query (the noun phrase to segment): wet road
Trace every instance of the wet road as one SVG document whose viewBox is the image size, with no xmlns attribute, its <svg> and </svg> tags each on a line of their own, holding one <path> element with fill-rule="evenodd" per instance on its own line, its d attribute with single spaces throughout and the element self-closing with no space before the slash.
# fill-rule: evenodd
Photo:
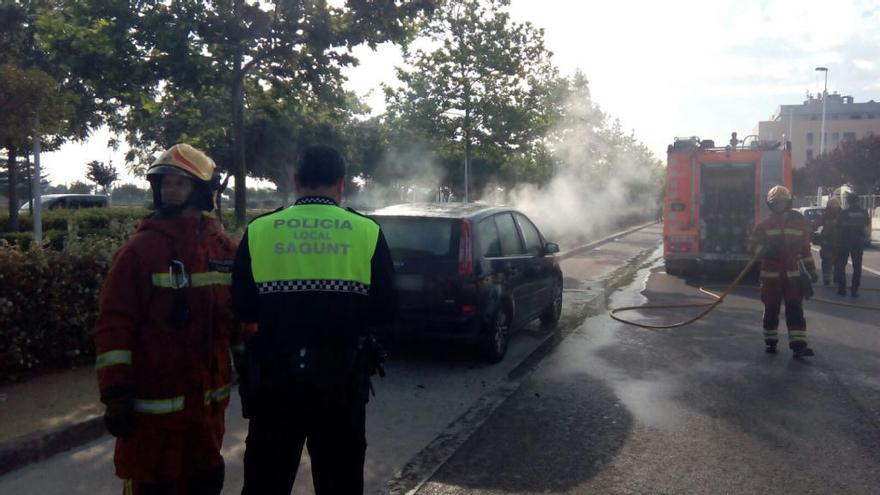
<svg viewBox="0 0 880 495">
<path fill-rule="evenodd" d="M 841 307 L 813 301 L 806 304 L 810 344 L 818 355 L 808 361 L 792 360 L 783 331 L 779 355 L 765 355 L 761 330 L 761 306 L 754 286 L 736 290 L 717 311 L 692 326 L 668 331 L 649 331 L 617 323 L 604 314 L 586 319 L 420 490 L 418 494 L 605 493 L 636 494 L 711 494 L 722 493 L 875 494 L 880 492 L 880 312 Z M 666 276 L 659 261 L 641 270 L 633 283 L 610 298 L 611 307 L 651 303 L 703 301 L 696 288 L 710 282 Z M 863 286 L 880 288 L 880 254 L 868 250 Z M 651 314 L 627 313 L 630 318 L 659 323 L 682 320 L 695 313 L 682 310 Z M 856 303 L 880 306 L 880 292 L 864 291 Z M 817 296 L 850 303 L 855 301 L 818 287 Z"/>
</svg>

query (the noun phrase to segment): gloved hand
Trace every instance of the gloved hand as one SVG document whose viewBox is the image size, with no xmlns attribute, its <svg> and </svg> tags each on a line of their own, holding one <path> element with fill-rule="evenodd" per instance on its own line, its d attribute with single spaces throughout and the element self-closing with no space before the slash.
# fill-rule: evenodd
<svg viewBox="0 0 880 495">
<path fill-rule="evenodd" d="M 134 402 L 130 395 L 104 400 L 106 407 L 104 418 L 105 426 L 110 434 L 118 438 L 126 438 L 135 430 L 135 421 Z"/>
<path fill-rule="evenodd" d="M 812 283 L 818 283 L 819 279 L 819 277 L 815 269 L 809 271 L 810 278 Z"/>
</svg>

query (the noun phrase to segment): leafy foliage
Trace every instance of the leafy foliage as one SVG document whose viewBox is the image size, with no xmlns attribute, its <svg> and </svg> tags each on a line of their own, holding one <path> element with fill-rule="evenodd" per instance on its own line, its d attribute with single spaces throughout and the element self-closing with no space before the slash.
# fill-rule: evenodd
<svg viewBox="0 0 880 495">
<path fill-rule="evenodd" d="M 68 186 L 68 192 L 72 194 L 91 194 L 93 190 L 93 186 L 81 181 L 75 181 Z"/>
<path fill-rule="evenodd" d="M 40 246 L 18 247 L 0 239 L 0 321 L 5 322 L 0 328 L 0 339 L 5 343 L 0 349 L 0 380 L 20 379 L 35 367 L 66 367 L 74 364 L 91 362 L 94 358 L 94 350 L 87 332 L 94 326 L 97 313 L 97 299 L 113 253 L 117 250 L 130 230 L 129 226 L 117 225 L 116 230 L 100 236 L 79 237 L 75 229 L 69 235 L 63 251 Z"/>
<path fill-rule="evenodd" d="M 250 100 L 269 90 L 300 103 L 310 94 L 320 96 L 339 93 L 343 79 L 339 69 L 357 63 L 350 51 L 355 45 L 405 41 L 410 35 L 412 22 L 433 9 L 434 0 L 349 0 L 342 6 L 303 0 L 287 0 L 261 3 L 232 0 L 196 2 L 124 1 L 108 6 L 96 1 L 66 3 L 45 19 L 43 40 L 65 56 L 71 73 L 81 77 L 97 99 L 123 110 L 106 116 L 113 129 L 125 133 L 134 150 L 129 159 L 147 162 L 155 151 L 183 140 L 206 150 L 226 170 L 233 171 L 240 194 L 236 198 L 237 220 L 242 224 L 245 216 L 246 114 L 251 111 Z M 86 61 L 91 59 L 111 65 L 113 55 L 124 59 L 107 75 L 97 73 Z"/>
<path fill-rule="evenodd" d="M 86 169 L 87 167 L 86 177 L 103 190 L 104 194 L 109 194 L 112 185 L 118 178 L 118 173 L 112 163 L 106 164 L 100 161 L 94 160 L 87 164 Z"/>
<path fill-rule="evenodd" d="M 406 68 L 398 68 L 397 75 L 403 85 L 397 90 L 386 88 L 390 118 L 401 121 L 396 126 L 403 140 L 411 142 L 414 133 L 429 147 L 439 151 L 448 165 L 463 161 L 474 162 L 475 178 L 478 187 L 492 177 L 503 182 L 514 180 L 520 167 L 504 168 L 508 158 L 514 158 L 513 163 L 531 161 L 542 154 L 541 141 L 549 123 L 544 114 L 544 90 L 557 74 L 550 61 L 551 54 L 543 46 L 543 32 L 528 23 L 521 24 L 511 21 L 507 10 L 509 0 L 476 1 L 472 0 L 454 0 L 446 3 L 435 18 L 425 27 L 425 33 L 437 47 L 430 50 L 419 50 L 405 53 Z"/>
<path fill-rule="evenodd" d="M 807 163 L 806 168 L 795 173 L 795 192 L 799 194 L 812 194 L 819 187 L 838 187 L 845 184 L 850 184 L 858 194 L 880 194 L 880 136 L 868 136 L 858 140 L 848 140 L 843 142 L 835 149 Z"/>
</svg>

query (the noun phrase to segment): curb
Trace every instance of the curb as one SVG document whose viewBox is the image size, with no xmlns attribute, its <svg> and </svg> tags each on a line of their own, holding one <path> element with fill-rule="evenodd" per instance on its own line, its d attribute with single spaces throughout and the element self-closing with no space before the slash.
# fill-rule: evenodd
<svg viewBox="0 0 880 495">
<path fill-rule="evenodd" d="M 607 236 L 601 239 L 572 249 L 558 253 L 556 259 L 563 260 L 613 241 L 617 238 L 630 234 L 654 225 L 659 223 L 655 221 L 650 221 Z"/>
<path fill-rule="evenodd" d="M 11 439 L 0 444 L 0 476 L 30 464 L 44 460 L 59 453 L 66 451 L 85 443 L 99 438 L 106 433 L 102 415 L 75 424 L 62 426 L 48 430 L 38 431 Z"/>
<path fill-rule="evenodd" d="M 493 390 L 480 397 L 475 403 L 452 422 L 398 471 L 386 484 L 384 489 L 376 492 L 397 495 L 414 495 L 443 467 L 454 454 L 483 424 L 495 411 L 513 395 L 545 356 L 568 337 L 575 329 L 567 331 L 557 331 L 549 333 L 536 348 L 508 373 L 507 377 Z M 644 250 L 624 261 L 624 264 L 601 279 L 603 288 L 585 305 L 592 306 L 596 300 L 601 300 L 603 305 L 611 293 L 628 278 L 638 272 L 641 261 L 657 248 L 655 246 Z M 657 223 L 651 222 L 606 237 L 598 241 L 558 254 L 567 257 L 612 241 L 618 237 L 632 233 Z"/>
</svg>

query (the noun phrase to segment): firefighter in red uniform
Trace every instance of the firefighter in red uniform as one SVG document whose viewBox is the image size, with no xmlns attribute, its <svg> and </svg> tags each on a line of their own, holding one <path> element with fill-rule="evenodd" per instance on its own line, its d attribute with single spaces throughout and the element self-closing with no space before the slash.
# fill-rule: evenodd
<svg viewBox="0 0 880 495">
<path fill-rule="evenodd" d="M 230 288 L 232 263 L 237 247 L 214 219 L 201 213 L 213 209 L 217 180 L 214 162 L 202 152 L 186 144 L 177 144 L 162 154 L 146 172 L 153 191 L 156 212 L 141 223 L 137 231 L 115 255 L 100 296 L 99 315 L 94 334 L 97 355 L 96 364 L 101 400 L 106 406 L 104 421 L 109 432 L 117 438 L 115 457 L 116 474 L 123 479 L 125 494 L 162 494 L 215 495 L 221 492 L 224 478 L 224 464 L 220 451 L 232 377 L 230 345 L 239 345 L 255 328 L 239 324 L 232 314 Z"/>
<path fill-rule="evenodd" d="M 755 227 L 752 242 L 761 262 L 761 299 L 765 306 L 763 323 L 766 352 L 775 353 L 778 340 L 779 315 L 782 303 L 785 302 L 786 322 L 789 334 L 789 346 L 797 358 L 815 355 L 808 346 L 806 338 L 806 323 L 803 312 L 804 284 L 810 284 L 803 278 L 808 275 L 812 282 L 817 282 L 818 278 L 810 249 L 810 227 L 803 215 L 791 209 L 792 200 L 791 191 L 778 184 L 769 191 L 767 201 L 772 214 Z"/>
</svg>

